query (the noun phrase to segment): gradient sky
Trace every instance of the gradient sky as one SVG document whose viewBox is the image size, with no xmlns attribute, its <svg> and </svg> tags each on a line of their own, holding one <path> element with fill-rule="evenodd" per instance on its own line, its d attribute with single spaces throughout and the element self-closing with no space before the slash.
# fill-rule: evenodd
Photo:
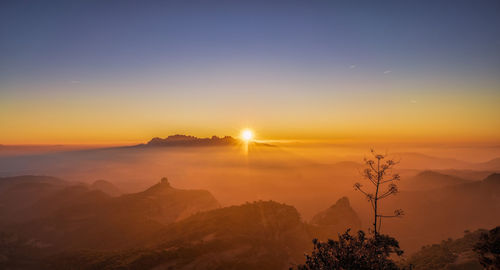
<svg viewBox="0 0 500 270">
<path fill-rule="evenodd" d="M 182 133 L 200 136 L 237 135 L 242 128 L 249 127 L 255 130 L 259 139 L 363 140 L 461 142 L 500 142 L 500 1 L 397 1 L 0 1 L 0 144 L 91 143 L 122 143 L 146 141 L 151 137 Z"/>
</svg>

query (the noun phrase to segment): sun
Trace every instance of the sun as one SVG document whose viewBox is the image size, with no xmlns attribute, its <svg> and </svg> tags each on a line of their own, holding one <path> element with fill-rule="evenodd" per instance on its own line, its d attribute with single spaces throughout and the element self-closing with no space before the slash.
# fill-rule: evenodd
<svg viewBox="0 0 500 270">
<path fill-rule="evenodd" d="M 241 132 L 241 137 L 244 141 L 248 142 L 252 140 L 254 136 L 253 132 L 249 129 L 246 129 Z"/>
</svg>

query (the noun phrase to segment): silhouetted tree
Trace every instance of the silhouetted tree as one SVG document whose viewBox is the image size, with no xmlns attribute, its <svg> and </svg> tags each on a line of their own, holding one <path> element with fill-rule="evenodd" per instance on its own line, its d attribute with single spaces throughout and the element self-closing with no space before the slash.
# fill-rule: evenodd
<svg viewBox="0 0 500 270">
<path fill-rule="evenodd" d="M 311 255 L 306 255 L 306 264 L 297 266 L 299 270 L 314 270 L 318 269 L 325 270 L 367 270 L 369 269 L 390 270 L 400 269 L 389 257 L 393 254 L 400 255 L 404 252 L 400 248 L 397 240 L 391 237 L 384 235 L 379 235 L 377 239 L 373 238 L 366 238 L 364 231 L 359 231 L 357 236 L 350 234 L 348 229 L 344 234 L 339 235 L 339 241 L 331 240 L 325 242 L 321 242 L 316 239 L 313 239 L 314 249 Z"/>
<path fill-rule="evenodd" d="M 479 242 L 475 245 L 474 250 L 479 256 L 479 261 L 484 268 L 490 270 L 496 269 L 500 269 L 500 226 L 499 226 L 481 235 Z"/>
<path fill-rule="evenodd" d="M 383 199 L 398 192 L 397 186 L 394 182 L 400 179 L 399 174 L 393 174 L 391 170 L 397 163 L 389 159 L 384 162 L 385 156 L 376 153 L 372 150 L 371 152 L 375 160 L 365 159 L 367 167 L 363 172 L 363 176 L 373 184 L 375 189 L 374 193 L 370 193 L 362 189 L 362 185 L 358 183 L 355 184 L 355 188 L 364 194 L 370 202 L 374 211 L 373 237 L 367 237 L 363 231 L 359 231 L 357 236 L 350 235 L 350 228 L 344 234 L 340 235 L 338 241 L 329 239 L 326 243 L 313 239 L 314 249 L 311 255 L 306 255 L 306 263 L 297 267 L 300 270 L 366 270 L 370 269 L 385 270 L 391 270 L 400 269 L 390 257 L 394 254 L 398 256 L 403 254 L 396 239 L 386 235 L 380 234 L 380 223 L 382 218 L 395 217 L 399 217 L 403 215 L 402 209 L 395 210 L 393 215 L 385 215 L 379 214 L 379 200 Z M 383 186 L 387 186 L 386 190 L 382 191 Z"/>
<path fill-rule="evenodd" d="M 371 153 L 375 159 L 364 159 L 366 166 L 363 172 L 363 177 L 369 181 L 374 187 L 374 191 L 370 192 L 364 189 L 362 184 L 358 183 L 355 183 L 354 188 L 364 194 L 370 203 L 374 212 L 373 231 L 375 242 L 380 234 L 380 230 L 382 218 L 400 217 L 405 213 L 400 209 L 395 210 L 392 215 L 387 215 L 379 214 L 380 206 L 379 201 L 392 195 L 398 194 L 398 188 L 395 182 L 400 180 L 399 174 L 392 172 L 393 167 L 398 163 L 391 159 L 383 160 L 387 157 L 385 155 L 377 154 L 372 148 Z M 386 190 L 382 190 L 385 186 Z"/>
</svg>

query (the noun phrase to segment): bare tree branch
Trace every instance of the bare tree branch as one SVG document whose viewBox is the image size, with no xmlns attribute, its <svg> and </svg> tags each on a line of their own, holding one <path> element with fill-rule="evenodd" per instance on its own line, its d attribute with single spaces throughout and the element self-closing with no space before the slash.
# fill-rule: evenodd
<svg viewBox="0 0 500 270">
<path fill-rule="evenodd" d="M 379 234 L 381 226 L 381 222 L 383 218 L 387 218 L 400 217 L 404 215 L 404 212 L 400 209 L 395 210 L 393 215 L 379 215 L 379 202 L 380 200 L 396 194 L 399 192 L 398 188 L 395 182 L 400 180 L 400 175 L 392 172 L 393 167 L 399 163 L 391 159 L 385 159 L 387 154 L 384 155 L 376 153 L 372 148 L 370 151 L 373 157 L 373 159 L 364 158 L 366 166 L 363 172 L 362 177 L 366 179 L 375 186 L 374 194 L 360 188 L 363 186 L 359 183 L 354 184 L 354 188 L 366 196 L 374 211 L 374 215 L 373 230 L 375 238 L 377 238 Z M 383 192 L 380 191 L 386 183 L 388 188 Z"/>
</svg>

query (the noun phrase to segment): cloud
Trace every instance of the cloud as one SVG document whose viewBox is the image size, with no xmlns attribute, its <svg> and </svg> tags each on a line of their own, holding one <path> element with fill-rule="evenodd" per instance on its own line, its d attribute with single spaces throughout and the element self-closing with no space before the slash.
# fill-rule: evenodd
<svg viewBox="0 0 500 270">
<path fill-rule="evenodd" d="M 356 68 L 356 65 L 351 65 L 350 64 L 349 69 L 353 69 Z"/>
<path fill-rule="evenodd" d="M 79 84 L 82 82 L 77 80 L 76 80 L 72 80 L 68 82 L 71 84 Z"/>
<path fill-rule="evenodd" d="M 415 100 L 410 100 L 410 103 L 415 104 L 417 104 L 417 101 Z"/>
<path fill-rule="evenodd" d="M 382 73 L 387 74 L 392 73 L 392 70 L 386 70 Z"/>
</svg>

